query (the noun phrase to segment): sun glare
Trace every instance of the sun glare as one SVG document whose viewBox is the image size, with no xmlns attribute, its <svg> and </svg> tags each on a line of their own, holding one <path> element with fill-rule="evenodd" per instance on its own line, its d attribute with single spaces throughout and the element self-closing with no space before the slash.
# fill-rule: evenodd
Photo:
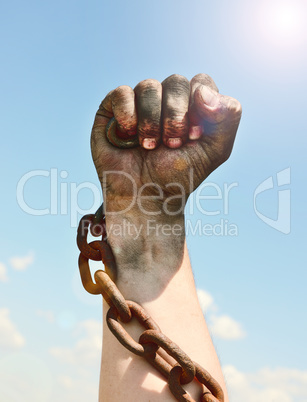
<svg viewBox="0 0 307 402">
<path fill-rule="evenodd" d="M 269 1 L 262 4 L 261 9 L 261 13 L 259 17 L 260 28 L 267 41 L 272 43 L 279 44 L 282 46 L 288 45 L 292 46 L 301 42 L 303 36 L 306 32 L 304 20 L 304 14 L 306 11 L 306 3 L 304 6 L 304 2 L 284 1 L 272 2 Z"/>
<path fill-rule="evenodd" d="M 297 10 L 292 9 L 289 7 L 290 8 L 286 8 L 279 10 L 277 10 L 277 12 L 275 16 L 275 23 L 276 27 L 279 31 L 284 32 L 291 33 L 292 30 L 295 29 L 297 23 L 299 22 L 300 18 L 298 13 Z"/>
<path fill-rule="evenodd" d="M 300 32 L 303 27 L 302 15 L 300 14 L 298 9 L 294 6 L 289 4 L 290 5 L 284 7 L 277 10 L 275 14 L 272 22 L 273 22 L 276 33 L 283 37 L 285 36 L 290 39 L 291 38 L 298 38 Z"/>
<path fill-rule="evenodd" d="M 239 66 L 246 62 L 255 74 L 265 74 L 272 79 L 277 80 L 285 74 L 297 73 L 306 69 L 307 57 L 306 49 L 307 45 L 307 0 L 259 0 L 252 2 L 245 2 L 241 0 L 234 9 L 227 9 L 227 11 L 233 13 L 235 26 L 233 40 L 237 43 L 237 50 L 232 50 L 231 54 L 236 55 Z"/>
</svg>

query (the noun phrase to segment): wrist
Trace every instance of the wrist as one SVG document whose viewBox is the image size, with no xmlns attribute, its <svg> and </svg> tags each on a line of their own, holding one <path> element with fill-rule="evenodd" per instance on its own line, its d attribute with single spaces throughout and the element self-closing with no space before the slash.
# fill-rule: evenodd
<svg viewBox="0 0 307 402">
<path fill-rule="evenodd" d="M 157 214 L 145 213 L 138 208 L 132 208 L 128 210 L 111 214 L 106 211 L 106 225 L 108 240 L 113 252 L 119 270 L 124 269 L 143 270 L 147 268 L 142 265 L 150 265 L 153 269 L 163 261 L 167 257 L 174 258 L 173 256 L 182 252 L 185 238 L 184 214 L 169 215 L 164 213 Z"/>
</svg>

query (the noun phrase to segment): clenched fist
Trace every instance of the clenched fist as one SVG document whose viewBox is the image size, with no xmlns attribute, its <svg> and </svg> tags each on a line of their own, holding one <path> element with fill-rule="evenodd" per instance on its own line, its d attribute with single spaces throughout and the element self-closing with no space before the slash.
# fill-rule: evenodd
<svg viewBox="0 0 307 402">
<path fill-rule="evenodd" d="M 130 202 L 136 191 L 141 188 L 148 199 L 152 196 L 148 206 L 149 210 L 158 210 L 166 198 L 172 198 L 173 211 L 179 202 L 176 198 L 184 192 L 186 197 L 215 169 L 227 159 L 231 152 L 241 115 L 241 105 L 236 99 L 220 94 L 212 78 L 205 74 L 198 74 L 190 81 L 179 75 L 173 75 L 167 78 L 161 83 L 152 79 L 143 80 L 133 89 L 127 86 L 121 86 L 110 92 L 102 102 L 96 115 L 91 138 L 92 155 L 104 192 L 104 198 L 113 210 L 118 211 Z M 110 144 L 106 137 L 106 127 L 112 116 L 116 119 L 118 136 L 123 138 L 138 135 L 139 146 L 132 149 L 120 149 Z M 117 174 L 123 171 L 127 174 Z"/>
</svg>

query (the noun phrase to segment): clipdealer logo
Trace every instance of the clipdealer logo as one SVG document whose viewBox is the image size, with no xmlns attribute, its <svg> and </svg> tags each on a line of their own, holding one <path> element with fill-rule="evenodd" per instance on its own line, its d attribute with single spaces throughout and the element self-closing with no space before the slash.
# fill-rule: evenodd
<svg viewBox="0 0 307 402">
<path fill-rule="evenodd" d="M 18 181 L 16 196 L 19 207 L 26 213 L 33 216 L 56 215 L 70 215 L 70 227 L 77 227 L 80 216 L 96 211 L 102 202 L 100 188 L 91 182 L 76 183 L 67 181 L 68 174 L 67 170 L 59 170 L 55 168 L 48 170 L 37 169 L 26 173 Z M 201 185 L 190 196 L 190 201 L 187 205 L 186 210 L 187 216 L 193 216 L 196 210 L 202 217 L 195 222 L 188 218 L 186 224 L 187 233 L 200 236 L 238 236 L 238 225 L 228 219 L 232 194 L 239 186 L 238 182 L 218 184 L 206 181 Z M 273 175 L 261 182 L 256 188 L 250 200 L 257 217 L 267 225 L 283 234 L 289 234 L 291 229 L 291 191 L 289 187 L 291 180 L 290 167 L 277 172 L 275 185 Z M 25 190 L 29 182 L 39 177 L 49 181 L 49 202 L 39 208 L 26 201 Z M 276 205 L 277 219 L 265 215 L 260 209 L 258 201 L 262 194 L 277 191 L 278 201 Z M 143 188 L 139 189 L 131 176 L 126 172 L 115 172 L 121 174 L 131 181 L 134 196 L 131 206 L 137 204 L 142 212 L 149 215 L 158 215 L 162 211 L 153 213 L 142 209 L 142 201 L 144 197 L 142 192 Z M 85 209 L 80 207 L 79 196 L 82 191 L 91 191 L 93 202 Z M 163 198 L 163 190 L 154 183 L 151 183 L 155 190 L 164 202 L 163 211 L 171 215 L 167 208 L 168 198 Z M 185 193 L 182 188 L 182 213 L 184 208 Z M 191 192 L 193 189 L 192 172 L 190 172 Z M 211 218 L 209 222 L 205 222 L 203 215 Z M 218 218 L 215 222 L 211 221 L 214 217 Z M 177 182 L 178 189 L 181 186 Z M 169 228 L 163 228 L 166 232 Z M 113 172 L 106 172 L 107 175 Z"/>
</svg>

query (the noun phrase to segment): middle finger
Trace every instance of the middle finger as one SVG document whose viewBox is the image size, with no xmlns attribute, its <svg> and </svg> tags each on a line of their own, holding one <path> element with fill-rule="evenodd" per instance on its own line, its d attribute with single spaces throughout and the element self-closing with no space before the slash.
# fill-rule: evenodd
<svg viewBox="0 0 307 402">
<path fill-rule="evenodd" d="M 161 110 L 162 88 L 161 83 L 153 79 L 148 79 L 140 82 L 135 88 L 136 104 L 138 120 L 138 124 L 137 129 L 139 138 L 139 142 L 141 146 L 146 149 L 154 149 L 158 144 L 160 140 L 160 136 L 161 126 L 160 122 L 161 118 Z"/>
<path fill-rule="evenodd" d="M 188 133 L 189 123 L 188 114 L 190 90 L 190 83 L 185 77 L 175 74 L 165 79 L 162 84 L 163 91 L 162 96 L 162 108 L 163 130 L 163 143 L 170 148 L 178 148 L 186 141 Z"/>
</svg>

